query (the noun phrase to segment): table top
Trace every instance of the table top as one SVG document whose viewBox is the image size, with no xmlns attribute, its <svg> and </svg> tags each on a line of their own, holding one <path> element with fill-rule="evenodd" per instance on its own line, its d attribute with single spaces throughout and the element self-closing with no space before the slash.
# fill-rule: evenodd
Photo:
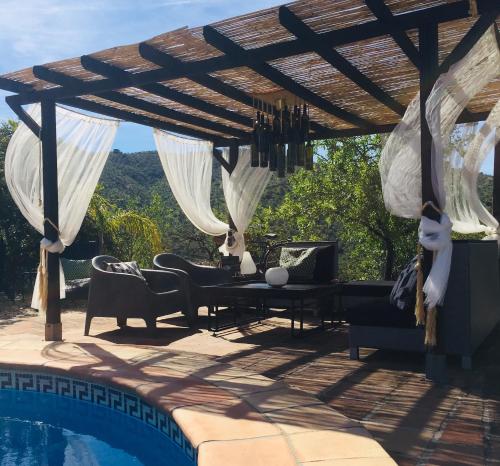
<svg viewBox="0 0 500 466">
<path fill-rule="evenodd" d="M 249 281 L 251 282 L 237 282 L 206 287 L 211 289 L 217 295 L 230 296 L 275 298 L 280 299 L 300 299 L 314 297 L 318 297 L 334 293 L 340 291 L 341 287 L 338 283 L 324 284 L 298 284 L 293 283 L 287 284 L 282 287 L 272 287 L 264 282 Z"/>
</svg>

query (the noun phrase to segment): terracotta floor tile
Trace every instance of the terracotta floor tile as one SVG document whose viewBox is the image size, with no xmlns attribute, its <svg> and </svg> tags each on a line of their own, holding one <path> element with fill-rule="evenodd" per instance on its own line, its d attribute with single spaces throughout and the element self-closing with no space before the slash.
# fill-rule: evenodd
<svg viewBox="0 0 500 466">
<path fill-rule="evenodd" d="M 203 442 L 218 440 L 231 440 L 276 435 L 280 434 L 279 429 L 270 423 L 260 414 L 255 412 L 253 408 L 243 401 L 236 401 L 230 404 L 220 405 L 213 404 L 203 406 L 199 405 L 183 407 L 175 409 L 172 414 L 175 420 L 180 426 L 193 445 L 197 446 Z"/>
<path fill-rule="evenodd" d="M 357 458 L 387 458 L 388 454 L 384 450 L 364 429 L 350 429 L 345 431 L 319 431 L 293 434 L 288 437 L 297 457 L 300 462 L 308 462 L 332 459 Z"/>
<path fill-rule="evenodd" d="M 274 423 L 287 434 L 290 434 L 315 430 L 340 430 L 363 427 L 359 423 L 351 420 L 340 414 L 336 411 L 323 404 L 314 404 L 316 405 L 303 406 L 298 409 L 294 407 L 274 411 L 266 413 L 266 417 Z"/>
<path fill-rule="evenodd" d="M 386 425 L 373 422 L 362 422 L 362 424 L 378 442 L 384 445 L 384 448 L 391 454 L 402 454 L 408 456 L 417 457 L 421 455 L 429 445 L 430 442 L 433 437 L 435 430 Z"/>
<path fill-rule="evenodd" d="M 174 377 L 168 383 L 166 379 L 159 383 L 153 383 L 143 380 L 141 385 L 137 387 L 138 393 L 149 402 L 170 412 L 177 408 L 191 405 L 206 404 L 222 404 L 233 403 L 239 399 L 225 390 L 191 377 L 180 378 Z"/>
<path fill-rule="evenodd" d="M 261 392 L 265 392 L 280 389 L 288 389 L 287 385 L 281 381 L 277 381 L 264 377 L 254 377 L 251 376 L 247 377 L 239 377 L 211 382 L 218 386 L 238 396 L 248 395 Z"/>
<path fill-rule="evenodd" d="M 298 406 L 310 405 L 318 402 L 318 399 L 300 391 L 287 388 L 279 388 L 279 389 L 256 393 L 242 396 L 247 402 L 256 408 L 259 412 L 267 412 Z"/>
<path fill-rule="evenodd" d="M 228 465 L 233 466 L 296 466 L 297 463 L 292 455 L 286 442 L 282 437 L 269 437 L 248 440 L 216 442 L 210 442 L 204 443 L 200 446 L 198 460 L 198 466 Z"/>
</svg>

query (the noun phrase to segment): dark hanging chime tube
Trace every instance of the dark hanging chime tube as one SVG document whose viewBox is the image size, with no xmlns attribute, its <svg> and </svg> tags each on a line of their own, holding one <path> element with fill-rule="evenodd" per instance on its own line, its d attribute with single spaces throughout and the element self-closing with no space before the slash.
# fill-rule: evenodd
<svg viewBox="0 0 500 466">
<path fill-rule="evenodd" d="M 280 112 L 281 116 L 280 121 L 278 141 L 277 156 L 277 174 L 279 178 L 284 178 L 286 169 L 286 155 L 284 125 L 284 116 L 280 102 Z"/>
<path fill-rule="evenodd" d="M 257 167 L 259 166 L 259 162 L 258 131 L 259 119 L 259 115 L 257 112 L 257 116 L 253 123 L 252 141 L 251 148 L 251 167 Z"/>
<path fill-rule="evenodd" d="M 287 173 L 295 173 L 296 157 L 296 147 L 294 133 L 294 123 L 295 113 L 292 111 L 288 111 L 288 119 L 289 125 L 288 123 L 287 139 L 288 143 L 287 158 Z"/>
<path fill-rule="evenodd" d="M 297 165 L 303 167 L 305 166 L 305 144 L 307 136 L 307 129 L 308 125 L 307 122 L 306 107 L 304 103 L 302 114 L 301 113 L 301 109 L 299 105 L 298 121 L 300 122 L 299 127 L 299 139 L 297 151 Z"/>
<path fill-rule="evenodd" d="M 272 128 L 272 138 L 270 146 L 269 167 L 272 172 L 277 171 L 277 165 L 278 151 L 280 135 L 280 128 L 281 124 L 280 122 L 279 115 L 276 109 L 274 109 L 274 114 Z"/>
<path fill-rule="evenodd" d="M 261 140 L 261 146 L 259 150 L 260 160 L 260 167 L 267 167 L 268 165 L 269 138 L 269 135 L 266 123 L 264 112 L 262 112 L 260 116 Z"/>
<path fill-rule="evenodd" d="M 308 108 L 304 104 L 304 114 L 306 114 L 306 118 L 305 121 L 307 126 L 305 132 L 307 141 L 307 145 L 305 147 L 305 170 L 313 170 L 313 158 L 314 152 L 312 142 L 309 136 L 310 127 L 309 120 Z"/>
</svg>

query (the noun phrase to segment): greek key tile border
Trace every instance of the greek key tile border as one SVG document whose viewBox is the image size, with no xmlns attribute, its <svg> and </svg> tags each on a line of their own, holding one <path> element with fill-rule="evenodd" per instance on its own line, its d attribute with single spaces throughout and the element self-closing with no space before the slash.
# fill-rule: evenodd
<svg viewBox="0 0 500 466">
<path fill-rule="evenodd" d="M 48 373 L 35 373 L 17 370 L 0 369 L 0 390 L 7 390 L 30 391 L 53 394 L 90 403 L 117 411 L 139 420 L 158 430 L 165 435 L 182 450 L 195 466 L 197 462 L 197 451 L 191 444 L 173 418 L 168 414 L 158 410 L 134 394 L 101 384 Z"/>
</svg>

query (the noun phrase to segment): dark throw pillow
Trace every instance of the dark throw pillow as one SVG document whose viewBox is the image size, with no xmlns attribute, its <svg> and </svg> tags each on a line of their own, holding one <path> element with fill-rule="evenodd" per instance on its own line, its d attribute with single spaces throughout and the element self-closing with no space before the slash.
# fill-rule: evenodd
<svg viewBox="0 0 500 466">
<path fill-rule="evenodd" d="M 279 263 L 280 267 L 286 268 L 291 279 L 296 279 L 313 280 L 316 264 L 317 248 L 283 247 L 281 251 Z"/>
<path fill-rule="evenodd" d="M 145 281 L 145 279 L 140 269 L 135 261 L 130 262 L 107 263 L 107 271 L 122 273 L 138 276 L 140 278 Z"/>
<path fill-rule="evenodd" d="M 412 310 L 415 308 L 416 298 L 416 292 L 417 272 L 415 268 L 417 261 L 417 256 L 415 256 L 400 273 L 392 289 L 390 296 L 390 303 L 401 310 Z"/>
</svg>

